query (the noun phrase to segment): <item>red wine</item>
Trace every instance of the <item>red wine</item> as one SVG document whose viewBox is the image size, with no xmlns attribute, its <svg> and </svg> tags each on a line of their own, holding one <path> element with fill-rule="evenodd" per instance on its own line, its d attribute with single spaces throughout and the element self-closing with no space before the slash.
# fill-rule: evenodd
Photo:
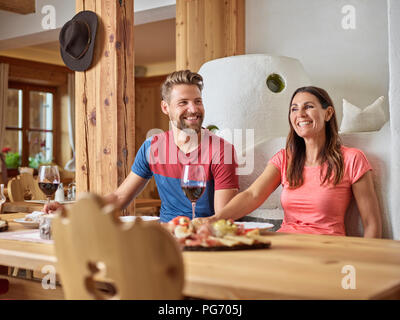
<svg viewBox="0 0 400 320">
<path fill-rule="evenodd" d="M 43 193 L 47 196 L 52 196 L 56 191 L 58 189 L 59 183 L 47 183 L 39 182 L 39 187 Z"/>
<path fill-rule="evenodd" d="M 195 187 L 183 186 L 182 189 L 187 198 L 192 202 L 194 202 L 198 200 L 201 197 L 205 190 L 205 187 Z"/>
</svg>

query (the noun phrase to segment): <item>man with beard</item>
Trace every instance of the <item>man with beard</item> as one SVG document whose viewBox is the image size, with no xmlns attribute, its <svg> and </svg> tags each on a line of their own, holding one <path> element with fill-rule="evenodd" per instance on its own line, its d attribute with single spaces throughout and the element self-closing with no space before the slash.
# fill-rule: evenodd
<svg viewBox="0 0 400 320">
<path fill-rule="evenodd" d="M 236 171 L 235 151 L 232 145 L 203 128 L 204 110 L 201 94 L 203 87 L 203 80 L 201 76 L 188 70 L 174 72 L 168 76 L 162 87 L 162 95 L 161 110 L 170 118 L 170 130 L 150 137 L 143 143 L 136 156 L 131 172 L 116 191 L 104 197 L 105 203 L 113 203 L 121 208 L 125 208 L 143 189 L 150 179 L 154 176 L 161 201 L 160 222 L 167 222 L 176 217 L 184 215 L 192 219 L 192 205 L 181 189 L 180 181 L 184 164 L 199 164 L 204 167 L 207 181 L 205 192 L 196 203 L 196 217 L 208 217 L 223 208 L 238 192 L 238 178 Z M 43 211 L 48 212 L 57 208 L 58 204 L 52 204 Z"/>
</svg>

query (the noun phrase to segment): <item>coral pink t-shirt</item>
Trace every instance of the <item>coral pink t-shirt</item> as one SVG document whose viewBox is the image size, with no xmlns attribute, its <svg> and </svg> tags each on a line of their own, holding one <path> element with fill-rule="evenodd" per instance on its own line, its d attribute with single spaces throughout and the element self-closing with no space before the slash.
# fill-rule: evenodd
<svg viewBox="0 0 400 320">
<path fill-rule="evenodd" d="M 295 189 L 289 189 L 289 184 L 286 177 L 287 166 L 285 153 L 285 149 L 282 149 L 272 157 L 269 163 L 273 164 L 281 173 L 281 181 L 283 189 L 281 195 L 281 203 L 284 210 L 284 218 L 281 227 L 277 232 L 322 234 L 339 235 L 345 235 L 344 217 L 352 196 L 352 184 L 359 180 L 367 171 L 372 169 L 367 159 L 361 150 L 353 148 L 349 148 L 342 146 L 341 150 L 343 155 L 344 163 L 344 176 L 340 183 L 335 186 L 331 183 L 325 183 L 321 186 L 321 181 L 320 174 L 321 166 L 315 167 L 304 167 L 303 176 L 304 181 L 303 185 Z"/>
</svg>

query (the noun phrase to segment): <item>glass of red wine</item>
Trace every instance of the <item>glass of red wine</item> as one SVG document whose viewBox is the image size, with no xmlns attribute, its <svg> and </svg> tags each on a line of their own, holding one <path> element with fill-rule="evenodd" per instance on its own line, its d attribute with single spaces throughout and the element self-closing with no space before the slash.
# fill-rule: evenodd
<svg viewBox="0 0 400 320">
<path fill-rule="evenodd" d="M 60 183 L 60 178 L 59 171 L 57 166 L 45 165 L 39 167 L 38 176 L 38 181 L 39 187 L 44 194 L 46 195 L 47 199 L 47 204 L 49 204 L 51 198 L 57 190 Z"/>
<path fill-rule="evenodd" d="M 195 211 L 196 201 L 201 197 L 205 190 L 206 186 L 206 176 L 204 168 L 202 165 L 185 165 L 183 169 L 181 181 L 181 187 L 183 191 L 187 198 L 191 201 L 192 205 L 192 219 L 196 218 L 195 217 Z"/>
</svg>

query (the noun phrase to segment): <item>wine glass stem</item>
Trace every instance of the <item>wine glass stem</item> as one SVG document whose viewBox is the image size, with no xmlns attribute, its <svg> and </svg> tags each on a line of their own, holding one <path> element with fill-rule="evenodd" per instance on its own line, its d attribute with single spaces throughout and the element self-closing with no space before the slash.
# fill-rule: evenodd
<svg viewBox="0 0 400 320">
<path fill-rule="evenodd" d="M 192 202 L 192 219 L 195 219 L 195 210 L 196 202 Z"/>
<path fill-rule="evenodd" d="M 47 197 L 47 205 L 51 204 L 50 203 L 50 201 L 51 197 Z"/>
</svg>

